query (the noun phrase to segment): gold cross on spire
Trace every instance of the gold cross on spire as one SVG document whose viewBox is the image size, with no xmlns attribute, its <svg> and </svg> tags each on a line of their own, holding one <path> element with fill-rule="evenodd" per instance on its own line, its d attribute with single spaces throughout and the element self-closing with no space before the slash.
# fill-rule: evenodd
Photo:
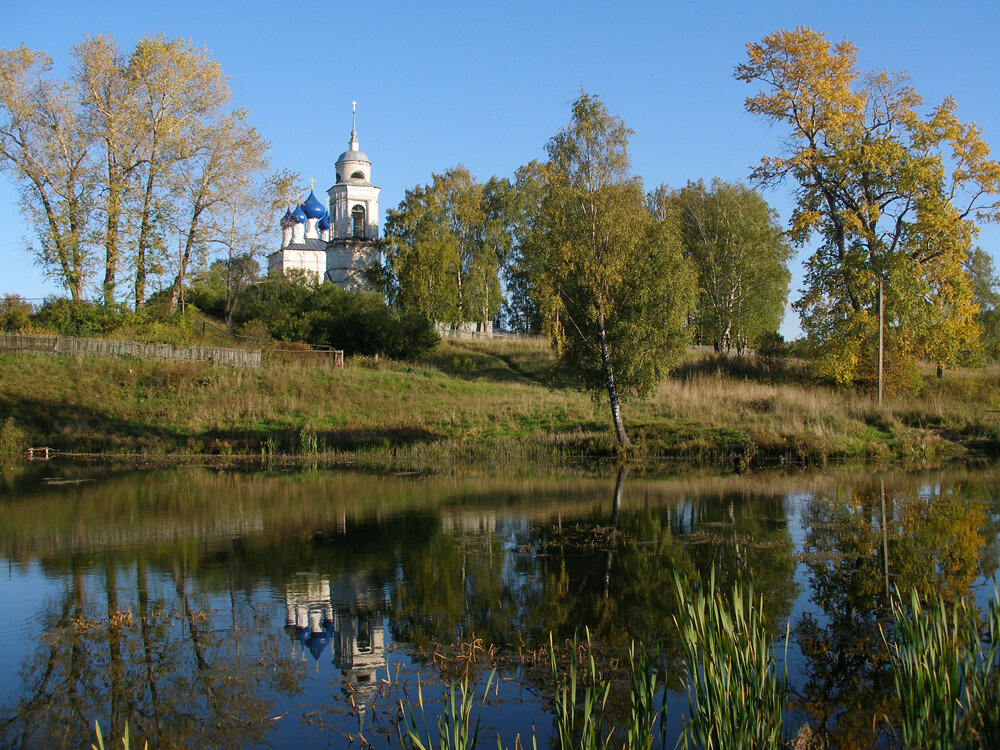
<svg viewBox="0 0 1000 750">
<path fill-rule="evenodd" d="M 310 178 L 310 187 L 311 193 L 314 189 L 314 179 L 312 178 Z"/>
</svg>

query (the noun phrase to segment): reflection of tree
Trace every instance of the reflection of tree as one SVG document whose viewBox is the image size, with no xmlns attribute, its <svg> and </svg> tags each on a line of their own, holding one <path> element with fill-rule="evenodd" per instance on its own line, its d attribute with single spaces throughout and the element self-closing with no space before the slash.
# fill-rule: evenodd
<svg viewBox="0 0 1000 750">
<path fill-rule="evenodd" d="M 16 747 L 77 747 L 91 736 L 94 719 L 100 720 L 107 734 L 119 736 L 128 720 L 132 734 L 157 746 L 194 745 L 229 748 L 262 741 L 269 730 L 267 718 L 271 695 L 293 687 L 284 674 L 291 666 L 279 656 L 279 640 L 266 628 L 260 628 L 246 608 L 232 609 L 232 624 L 248 634 L 242 646 L 230 628 L 219 627 L 201 594 L 192 592 L 188 572 L 180 561 L 169 578 L 160 575 L 152 582 L 144 559 L 129 570 L 122 568 L 110 554 L 96 568 L 102 576 L 86 576 L 78 559 L 71 561 L 72 573 L 57 611 L 50 615 L 38 650 L 21 667 L 21 690 L 14 705 L 3 711 L 8 717 L 0 727 L 0 745 Z M 160 596 L 150 595 L 154 586 L 163 590 Z"/>
<path fill-rule="evenodd" d="M 797 704 L 819 722 L 838 747 L 870 747 L 875 717 L 891 714 L 894 703 L 889 699 L 893 684 L 879 629 L 879 620 L 886 615 L 889 590 L 907 592 L 915 588 L 924 596 L 939 592 L 950 598 L 967 594 L 974 580 L 984 569 L 986 514 L 981 506 L 937 491 L 886 492 L 877 486 L 866 490 L 853 490 L 813 499 L 803 519 L 808 530 L 803 551 L 810 574 L 814 603 L 822 609 L 822 617 L 806 615 L 796 625 L 796 634 L 807 665 Z"/>
</svg>

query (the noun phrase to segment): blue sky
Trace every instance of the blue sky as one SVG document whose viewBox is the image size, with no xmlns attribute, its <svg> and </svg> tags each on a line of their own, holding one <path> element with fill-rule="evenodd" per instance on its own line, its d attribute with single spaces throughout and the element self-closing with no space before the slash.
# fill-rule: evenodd
<svg viewBox="0 0 1000 750">
<path fill-rule="evenodd" d="M 597 95 L 634 130 L 632 164 L 649 189 L 661 183 L 679 187 L 691 178 L 743 180 L 762 155 L 776 152 L 781 134 L 745 114 L 742 103 L 752 88 L 732 78 L 733 67 L 743 59 L 746 45 L 777 29 L 804 25 L 824 31 L 831 40 L 850 39 L 859 47 L 861 67 L 906 70 L 929 105 L 953 94 L 962 120 L 977 122 L 1000 154 L 1000 3 L 994 2 L 676 2 L 315 2 L 27 2 L 0 0 L 0 47 L 26 46 L 47 51 L 61 72 L 69 49 L 87 34 L 110 33 L 126 49 L 143 36 L 159 32 L 207 47 L 230 77 L 235 105 L 250 109 L 252 121 L 272 144 L 271 165 L 293 169 L 324 191 L 333 182 L 333 164 L 349 137 L 351 100 L 357 100 L 360 145 L 373 161 L 373 182 L 382 187 L 381 209 L 397 205 L 406 189 L 460 162 L 478 177 L 511 176 L 517 167 L 543 155 L 544 142 L 569 120 L 568 103 L 581 88 Z M 0 176 L 0 291 L 34 298 L 60 292 L 32 261 L 21 239 L 32 234 L 19 215 L 14 187 Z M 764 193 L 785 223 L 791 211 L 791 184 Z M 986 227 L 979 243 L 996 257 L 1000 254 L 1000 231 Z M 801 263 L 810 250 L 801 247 L 794 262 L 792 297 L 801 285 Z M 781 330 L 788 336 L 797 335 L 799 325 L 790 311 Z"/>
</svg>

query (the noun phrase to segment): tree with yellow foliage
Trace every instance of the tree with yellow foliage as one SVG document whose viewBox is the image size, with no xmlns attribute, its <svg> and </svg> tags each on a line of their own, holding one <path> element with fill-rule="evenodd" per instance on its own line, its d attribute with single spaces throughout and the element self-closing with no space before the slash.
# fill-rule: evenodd
<svg viewBox="0 0 1000 750">
<path fill-rule="evenodd" d="M 958 120 L 955 101 L 949 98 L 925 114 L 918 111 L 924 102 L 904 74 L 879 71 L 862 74 L 857 67 L 857 48 L 847 39 L 832 45 L 822 33 L 804 27 L 778 31 L 747 45 L 747 60 L 736 67 L 736 78 L 762 87 L 746 100 L 746 111 L 786 128 L 783 152 L 763 159 L 752 175 L 760 184 L 771 185 L 790 179 L 797 183 L 795 208 L 791 222 L 791 238 L 801 244 L 817 233 L 822 241 L 807 263 L 805 295 L 795 304 L 815 354 L 816 372 L 842 382 L 873 377 L 877 355 L 879 279 L 885 287 L 886 355 L 888 367 L 902 374 L 919 357 L 950 366 L 978 339 L 973 293 L 964 268 L 980 220 L 994 220 L 1000 208 L 1000 165 L 992 159 L 979 127 Z"/>
</svg>

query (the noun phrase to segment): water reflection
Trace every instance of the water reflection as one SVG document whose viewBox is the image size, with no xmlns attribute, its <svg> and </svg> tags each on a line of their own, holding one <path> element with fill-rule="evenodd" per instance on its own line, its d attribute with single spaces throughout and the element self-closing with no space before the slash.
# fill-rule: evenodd
<svg viewBox="0 0 1000 750">
<path fill-rule="evenodd" d="M 333 581 L 311 574 L 301 574 L 297 580 L 289 583 L 285 589 L 286 631 L 294 643 L 299 644 L 302 661 L 307 651 L 317 662 L 328 645 L 332 644 L 332 660 L 343 676 L 343 690 L 351 699 L 357 709 L 363 709 L 369 705 L 377 688 L 376 673 L 387 666 L 384 633 L 386 598 L 383 588 L 373 586 L 365 576 L 345 575 Z"/>
<path fill-rule="evenodd" d="M 722 587 L 751 574 L 777 638 L 790 619 L 794 641 L 789 660 L 795 691 L 794 720 L 812 722 L 836 747 L 868 747 L 879 738 L 876 717 L 892 714 L 891 679 L 878 628 L 892 590 L 981 596 L 981 583 L 995 574 L 998 556 L 997 472 L 861 480 L 840 476 L 648 482 L 622 471 L 609 480 L 527 481 L 417 480 L 336 475 L 276 476 L 178 469 L 67 485 L 9 482 L 0 503 L 0 553 L 14 577 L 46 592 L 43 606 L 27 614 L 0 607 L 0 663 L 18 665 L 0 676 L 0 747 L 84 745 L 94 719 L 118 733 L 126 721 L 153 745 L 235 746 L 308 742 L 321 730 L 305 718 L 311 709 L 353 703 L 338 731 L 350 732 L 363 712 L 378 727 L 379 671 L 388 674 L 393 649 L 404 669 L 430 669 L 434 650 L 479 639 L 513 660 L 547 643 L 550 632 L 559 643 L 588 626 L 604 654 L 618 659 L 633 641 L 660 648 L 669 660 L 676 653 L 674 571 L 695 580 L 714 567 Z M 522 736 L 546 724 L 544 680 L 510 667 L 504 676 L 532 691 L 521 700 Z M 385 725 L 366 736 L 379 747 L 393 744 Z"/>
</svg>

